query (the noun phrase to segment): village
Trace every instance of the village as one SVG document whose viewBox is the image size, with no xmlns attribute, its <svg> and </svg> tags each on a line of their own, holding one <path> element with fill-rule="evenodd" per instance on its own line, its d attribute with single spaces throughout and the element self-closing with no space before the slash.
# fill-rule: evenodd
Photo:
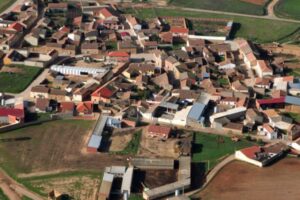
<svg viewBox="0 0 300 200">
<path fill-rule="evenodd" d="M 236 159 L 260 167 L 268 166 L 287 155 L 300 156 L 300 76 L 288 74 L 286 54 L 273 51 L 274 46 L 261 45 L 242 38 L 230 38 L 234 27 L 234 21 L 225 19 L 197 18 L 190 18 L 170 16 L 159 17 L 143 20 L 125 12 L 115 4 L 102 4 L 96 1 L 25 0 L 11 11 L 0 16 L 0 53 L 3 66 L 0 71 L 8 77 L 27 76 L 27 70 L 34 67 L 36 73 L 31 75 L 29 83 L 20 82 L 16 79 L 9 80 L 15 85 L 21 84 L 24 89 L 17 92 L 0 90 L 0 133 L 10 131 L 42 123 L 67 120 L 90 121 L 96 122 L 86 135 L 82 152 L 89 157 L 121 155 L 125 165 L 118 165 L 106 162 L 100 186 L 94 195 L 96 200 L 117 199 L 129 199 L 137 194 L 146 200 L 159 199 L 185 200 L 208 183 L 217 172 L 218 166 Z M 196 141 L 195 133 L 203 133 L 216 136 L 218 148 L 227 139 L 235 145 L 249 140 L 252 144 L 235 149 L 232 155 L 215 163 L 208 162 L 206 181 L 200 186 L 195 184 L 197 177 L 192 164 Z M 49 199 L 60 199 L 67 192 L 53 187 L 48 196 Z M 204 27 L 202 32 L 191 29 L 191 22 Z M 157 176 L 166 176 L 157 183 L 151 179 Z"/>
</svg>

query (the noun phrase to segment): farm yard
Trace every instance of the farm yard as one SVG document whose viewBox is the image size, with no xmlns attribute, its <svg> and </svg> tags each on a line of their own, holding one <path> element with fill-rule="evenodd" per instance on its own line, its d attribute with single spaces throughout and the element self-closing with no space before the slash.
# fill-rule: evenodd
<svg viewBox="0 0 300 200">
<path fill-rule="evenodd" d="M 267 199 L 272 197 L 272 200 L 280 200 L 284 199 L 295 200 L 299 199 L 298 185 L 300 184 L 300 179 L 296 178 L 300 176 L 299 168 L 300 160 L 295 158 L 286 158 L 269 167 L 263 168 L 256 167 L 239 161 L 235 161 L 225 166 L 206 188 L 199 194 L 193 197 L 201 198 L 203 200 L 216 200 L 223 199 L 221 200 L 242 199 L 246 200 Z"/>
<path fill-rule="evenodd" d="M 9 67 L 3 67 L 3 68 L 0 72 L 0 92 L 17 93 L 22 92 L 37 76 L 41 71 L 41 68 L 25 66 L 11 66 Z M 6 84 L 8 83 L 19 83 L 17 84 Z"/>
<path fill-rule="evenodd" d="M 100 171 L 109 163 L 113 165 L 120 165 L 124 164 L 125 160 L 122 156 L 103 154 L 89 154 L 85 153 L 86 144 L 92 129 L 96 121 L 82 120 L 61 120 L 59 121 L 53 121 L 4 133 L 0 135 L 0 153 L 1 157 L 0 164 L 13 178 L 20 174 L 59 170 L 83 170 L 87 169 Z"/>
<path fill-rule="evenodd" d="M 293 36 L 299 34 L 300 23 L 293 23 L 276 21 L 265 19 L 260 19 L 245 17 L 227 15 L 221 14 L 217 14 L 205 13 L 199 12 L 185 11 L 178 9 L 146 8 L 141 8 L 137 9 L 126 9 L 125 12 L 130 13 L 135 15 L 139 18 L 144 20 L 158 16 L 181 16 L 187 18 L 212 18 L 232 20 L 235 23 L 233 29 L 231 38 L 242 37 L 252 41 L 261 43 L 280 42 L 289 39 Z"/>
<path fill-rule="evenodd" d="M 287 18 L 296 19 L 300 20 L 300 1 L 298 0 L 281 0 L 274 6 L 275 14 L 279 17 Z"/>
<path fill-rule="evenodd" d="M 214 10 L 230 12 L 242 13 L 247 14 L 260 15 L 264 15 L 265 13 L 265 7 L 268 2 L 267 0 L 218 0 L 217 3 L 215 1 L 207 0 L 187 0 L 189 1 L 183 0 L 171 0 L 169 4 L 176 6 L 194 8 L 203 9 Z"/>
<path fill-rule="evenodd" d="M 21 182 L 30 189 L 35 192 L 41 195 L 46 197 L 50 191 L 55 190 L 61 193 L 68 194 L 71 198 L 75 199 L 94 200 L 101 183 L 102 174 L 97 172 L 90 172 L 80 171 L 78 172 L 68 172 L 50 175 L 27 178 L 21 179 Z"/>
</svg>

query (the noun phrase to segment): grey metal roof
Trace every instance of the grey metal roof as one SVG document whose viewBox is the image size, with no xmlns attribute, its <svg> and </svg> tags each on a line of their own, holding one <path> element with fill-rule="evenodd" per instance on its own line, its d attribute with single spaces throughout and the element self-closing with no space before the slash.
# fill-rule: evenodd
<svg viewBox="0 0 300 200">
<path fill-rule="evenodd" d="M 160 104 L 160 108 L 161 107 L 169 109 L 177 110 L 179 106 L 180 105 L 168 102 L 163 102 Z"/>
<path fill-rule="evenodd" d="M 285 101 L 285 103 L 296 105 L 300 106 L 300 98 L 298 97 L 290 96 L 286 96 Z"/>
<path fill-rule="evenodd" d="M 99 117 L 95 128 L 93 132 L 93 135 L 96 135 L 101 136 L 104 128 L 106 124 L 108 117 L 103 115 Z"/>
<path fill-rule="evenodd" d="M 195 120 L 200 120 L 201 117 L 206 106 L 205 104 L 199 103 L 194 103 L 194 104 L 191 109 L 188 115 L 188 118 Z"/>
<path fill-rule="evenodd" d="M 89 141 L 88 146 L 89 147 L 95 148 L 99 148 L 101 143 L 102 137 L 103 136 L 92 135 Z"/>
</svg>

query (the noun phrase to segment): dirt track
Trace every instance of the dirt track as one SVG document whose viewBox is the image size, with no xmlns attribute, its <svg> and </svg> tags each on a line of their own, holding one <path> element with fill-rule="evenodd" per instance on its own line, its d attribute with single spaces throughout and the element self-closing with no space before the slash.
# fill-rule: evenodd
<svg viewBox="0 0 300 200">
<path fill-rule="evenodd" d="M 300 164 L 300 160 L 293 158 L 286 158 L 269 167 L 265 168 L 259 168 L 242 162 L 236 161 L 231 163 L 224 168 L 207 187 L 207 188 L 200 193 L 200 198 L 203 200 L 220 200 L 218 199 L 227 200 L 239 199 L 248 200 L 255 200 L 264 199 L 281 200 L 285 199 L 292 200 L 298 200 L 300 194 L 299 190 L 300 178 L 300 172 L 299 168 Z"/>
</svg>

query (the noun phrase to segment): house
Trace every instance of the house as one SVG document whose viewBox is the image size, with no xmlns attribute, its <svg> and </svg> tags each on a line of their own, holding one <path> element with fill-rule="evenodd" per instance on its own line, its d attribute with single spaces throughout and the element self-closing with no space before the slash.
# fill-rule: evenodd
<svg viewBox="0 0 300 200">
<path fill-rule="evenodd" d="M 96 83 L 87 83 L 87 84 L 80 88 L 76 89 L 73 93 L 73 101 L 77 102 L 75 101 L 81 102 L 86 100 L 90 98 L 90 96 L 94 90 L 95 91 L 98 87 L 98 84 Z"/>
<path fill-rule="evenodd" d="M 49 12 L 55 14 L 63 13 L 67 12 L 68 8 L 68 3 L 48 3 L 48 7 L 47 7 Z"/>
<path fill-rule="evenodd" d="M 92 102 L 97 103 L 101 102 L 102 101 L 107 103 L 111 102 L 111 99 L 116 92 L 117 92 L 115 88 L 114 87 L 106 86 L 105 87 L 101 87 L 96 90 L 92 93 L 91 98 Z"/>
<path fill-rule="evenodd" d="M 57 89 L 53 88 L 51 88 L 49 94 L 49 99 L 55 100 L 59 102 L 64 101 L 70 100 L 70 98 L 71 97 L 67 96 L 67 92 L 64 90 Z"/>
<path fill-rule="evenodd" d="M 109 53 L 108 52 L 107 59 L 110 62 L 128 62 L 130 57 L 128 53 L 126 52 L 117 51 L 113 51 Z"/>
<path fill-rule="evenodd" d="M 275 139 L 277 139 L 277 132 L 268 124 L 266 123 L 261 126 L 258 126 L 258 135 L 264 136 L 268 139 L 270 140 Z"/>
<path fill-rule="evenodd" d="M 273 74 L 273 69 L 268 64 L 265 60 L 259 60 L 258 59 L 257 64 L 258 65 L 254 66 L 254 69 L 257 75 L 261 78 L 267 76 L 272 76 Z"/>
<path fill-rule="evenodd" d="M 100 54 L 101 50 L 100 51 L 101 44 L 100 44 L 96 42 L 91 42 L 93 43 L 83 43 L 81 46 L 81 53 L 85 55 L 96 54 L 94 55 L 99 54 Z"/>
<path fill-rule="evenodd" d="M 46 98 L 37 98 L 35 108 L 36 106 L 36 111 L 39 112 L 50 112 L 52 111 L 52 107 L 50 105 L 50 100 Z"/>
<path fill-rule="evenodd" d="M 188 36 L 189 32 L 189 29 L 181 27 L 171 27 L 170 29 L 170 33 L 171 32 L 173 37 L 176 38 L 178 38 L 186 40 Z"/>
<path fill-rule="evenodd" d="M 41 85 L 37 85 L 39 86 L 35 86 L 31 88 L 30 97 L 33 98 L 49 98 L 49 94 L 50 90 L 49 88 Z"/>
<path fill-rule="evenodd" d="M 160 139 L 168 139 L 170 135 L 171 131 L 171 128 L 167 126 L 153 125 L 149 125 L 147 132 L 147 136 L 152 138 L 157 137 Z"/>
<path fill-rule="evenodd" d="M 77 114 L 81 116 L 92 115 L 93 113 L 93 102 L 91 101 L 87 101 L 85 102 L 81 102 L 77 104 L 76 108 Z"/>
</svg>

